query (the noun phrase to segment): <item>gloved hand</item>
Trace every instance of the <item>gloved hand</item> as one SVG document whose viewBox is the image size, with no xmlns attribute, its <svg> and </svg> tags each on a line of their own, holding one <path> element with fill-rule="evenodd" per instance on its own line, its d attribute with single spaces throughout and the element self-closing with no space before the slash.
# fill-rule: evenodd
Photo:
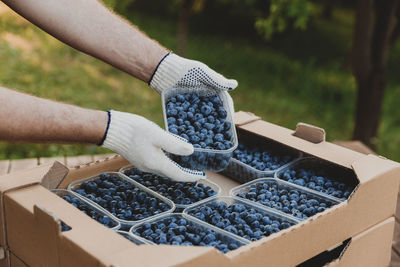
<svg viewBox="0 0 400 267">
<path fill-rule="evenodd" d="M 159 126 L 143 117 L 133 114 L 111 110 L 109 113 L 109 125 L 102 146 L 111 150 L 121 155 L 136 167 L 145 172 L 149 172 L 173 179 L 174 180 L 184 182 L 193 182 L 206 177 L 204 172 L 187 169 L 182 167 L 167 157 L 162 150 L 178 155 L 188 155 L 192 154 L 194 150 L 193 146 L 184 139 L 163 130 Z"/>
<path fill-rule="evenodd" d="M 228 99 L 232 114 L 233 116 L 234 110 L 232 99 L 227 91 L 233 90 L 238 84 L 236 80 L 226 78 L 208 67 L 208 66 L 201 62 L 183 58 L 171 52 L 166 55 L 160 62 L 153 75 L 149 83 L 151 87 L 161 94 L 162 91 L 173 86 L 197 87 L 201 85 L 209 87 L 211 89 L 223 90 Z"/>
</svg>

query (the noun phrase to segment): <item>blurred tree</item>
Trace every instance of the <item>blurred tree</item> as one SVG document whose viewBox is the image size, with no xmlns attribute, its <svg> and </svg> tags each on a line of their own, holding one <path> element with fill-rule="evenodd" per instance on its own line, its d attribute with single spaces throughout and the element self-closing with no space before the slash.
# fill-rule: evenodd
<svg viewBox="0 0 400 267">
<path fill-rule="evenodd" d="M 382 111 L 382 106 L 386 82 L 386 70 L 388 51 L 389 47 L 400 34 L 400 23 L 396 22 L 400 16 L 399 0 L 387 0 L 383 1 L 375 0 L 356 0 L 356 19 L 354 27 L 354 35 L 352 53 L 352 68 L 357 84 L 357 98 L 355 116 L 355 122 L 353 134 L 353 139 L 360 140 L 371 147 L 375 147 L 377 134 Z M 309 0 L 271 0 L 270 7 L 270 14 L 265 18 L 257 18 L 255 25 L 267 40 L 276 32 L 282 32 L 286 30 L 288 26 L 292 24 L 295 29 L 304 29 L 311 14 L 312 6 Z M 325 0 L 332 3 L 334 0 Z"/>
<path fill-rule="evenodd" d="M 323 9 L 323 10 L 322 14 L 325 19 L 331 19 L 332 17 L 334 7 L 335 3 L 335 0 L 324 0 Z"/>
<path fill-rule="evenodd" d="M 198 12 L 202 11 L 206 0 L 175 0 L 175 2 L 179 8 L 178 28 L 177 35 L 177 54 L 184 56 L 186 55 L 186 50 L 188 37 L 189 27 L 189 20 L 192 12 Z"/>
<path fill-rule="evenodd" d="M 394 27 L 396 22 L 395 17 L 399 7 L 399 0 L 387 0 L 383 1 L 375 0 L 357 0 L 356 9 L 356 16 L 352 56 L 353 56 L 353 70 L 358 86 L 354 133 L 353 138 L 362 141 L 368 145 L 374 147 L 381 115 L 382 111 L 382 105 L 386 83 L 386 70 L 388 50 Z"/>
<path fill-rule="evenodd" d="M 267 17 L 260 17 L 256 18 L 255 26 L 260 33 L 267 39 L 270 39 L 274 33 L 279 32 L 283 32 L 288 29 L 289 26 L 293 26 L 293 28 L 303 30 L 306 28 L 308 20 L 311 14 L 312 8 L 312 3 L 308 0 L 270 0 L 270 4 L 269 13 Z"/>
</svg>

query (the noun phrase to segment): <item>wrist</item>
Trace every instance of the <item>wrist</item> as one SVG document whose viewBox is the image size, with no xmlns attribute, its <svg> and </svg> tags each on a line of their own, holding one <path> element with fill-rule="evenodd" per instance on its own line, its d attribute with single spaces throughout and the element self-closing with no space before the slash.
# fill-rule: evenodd
<svg viewBox="0 0 400 267">
<path fill-rule="evenodd" d="M 182 71 L 184 58 L 181 57 L 171 52 L 167 53 L 160 61 L 157 67 L 154 72 L 151 80 L 149 81 L 149 85 L 153 88 L 159 93 L 161 94 L 162 91 L 176 84 L 182 77 Z"/>
<path fill-rule="evenodd" d="M 150 84 L 151 80 L 159 65 L 163 60 L 170 52 L 170 51 L 165 48 L 160 46 L 159 48 L 152 52 L 151 58 L 149 58 L 149 61 L 147 65 L 148 67 L 145 71 L 144 77 L 142 80 L 147 83 Z"/>
</svg>

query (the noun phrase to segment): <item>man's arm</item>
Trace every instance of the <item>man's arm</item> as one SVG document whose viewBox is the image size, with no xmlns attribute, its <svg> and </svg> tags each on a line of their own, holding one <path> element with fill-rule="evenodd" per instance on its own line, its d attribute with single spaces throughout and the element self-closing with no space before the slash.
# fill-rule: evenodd
<svg viewBox="0 0 400 267">
<path fill-rule="evenodd" d="M 165 176 L 178 181 L 196 181 L 204 177 L 204 172 L 189 170 L 183 168 L 168 158 L 164 151 L 178 155 L 191 155 L 194 150 L 192 145 L 182 139 L 165 131 L 152 122 L 138 115 L 115 111 L 106 112 L 81 108 L 79 107 L 39 98 L 0 87 L 0 140 L 9 141 L 32 142 L 73 143 L 89 143 L 101 145 L 121 155 L 141 170 Z"/>
<path fill-rule="evenodd" d="M 76 106 L 60 103 L 53 101 L 39 98 L 0 87 L 0 140 L 9 141 L 34 142 L 78 143 L 89 143 L 96 144 L 100 143 L 106 131 L 108 116 L 106 112 L 81 108 Z"/>
<path fill-rule="evenodd" d="M 155 41 L 149 38 L 139 30 L 120 17 L 112 13 L 102 4 L 97 0 L 55 0 L 37 1 L 15 0 L 2 0 L 12 9 L 27 19 L 58 39 L 81 51 L 100 59 L 148 83 L 158 63 L 167 52 L 167 50 Z"/>
</svg>

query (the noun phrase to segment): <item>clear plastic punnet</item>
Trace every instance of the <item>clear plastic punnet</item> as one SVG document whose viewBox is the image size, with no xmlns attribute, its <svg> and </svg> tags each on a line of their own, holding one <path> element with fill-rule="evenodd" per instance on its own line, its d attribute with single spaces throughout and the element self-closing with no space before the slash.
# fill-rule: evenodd
<svg viewBox="0 0 400 267">
<path fill-rule="evenodd" d="M 170 154 L 171 158 L 184 167 L 199 170 L 204 170 L 221 171 L 227 166 L 233 154 L 233 151 L 237 148 L 238 142 L 236 130 L 233 120 L 233 115 L 229 107 L 227 96 L 222 91 L 211 89 L 205 86 L 198 86 L 196 87 L 173 87 L 163 91 L 161 95 L 165 126 L 167 131 L 169 131 L 167 119 L 166 105 L 169 98 L 178 94 L 195 93 L 201 96 L 217 96 L 221 99 L 223 106 L 227 113 L 227 121 L 231 123 L 230 133 L 232 134 L 231 141 L 233 145 L 230 149 L 221 150 L 200 148 L 194 148 L 194 153 L 189 156 L 179 156 Z"/>
<path fill-rule="evenodd" d="M 144 239 L 134 235 L 129 232 L 124 231 L 120 230 L 119 230 L 116 232 L 132 242 L 136 244 L 136 245 L 149 244 L 149 242 L 148 241 Z"/>
<path fill-rule="evenodd" d="M 359 182 L 352 170 L 318 158 L 312 157 L 305 157 L 293 162 L 285 167 L 281 168 L 275 173 L 274 177 L 281 180 L 297 185 L 295 179 L 292 182 L 284 178 L 284 174 L 288 171 L 296 171 L 302 169 L 313 170 L 317 180 L 319 175 L 321 175 L 331 180 L 332 187 L 330 189 L 326 186 L 322 186 L 319 190 L 315 190 L 314 188 L 310 188 L 310 183 L 304 185 L 303 187 L 306 188 L 312 192 L 335 199 L 342 202 L 348 198 L 352 192 Z M 348 191 L 340 197 L 334 196 L 336 190 L 334 184 L 335 182 L 340 183 L 346 188 L 341 192 Z M 314 186 L 318 185 L 316 182 Z M 322 172 L 326 174 L 322 175 Z"/>
<path fill-rule="evenodd" d="M 52 189 L 51 192 L 52 192 L 60 197 L 67 196 L 72 197 L 70 198 L 75 197 L 79 199 L 79 204 L 83 205 L 89 210 L 94 211 L 96 215 L 104 217 L 105 216 L 109 217 L 110 221 L 110 226 L 107 227 L 109 228 L 116 231 L 116 230 L 120 229 L 121 225 L 119 221 L 114 218 L 114 216 L 107 211 L 102 208 L 97 206 L 98 205 L 94 205 L 78 194 L 75 193 L 64 189 Z"/>
<path fill-rule="evenodd" d="M 118 218 L 112 214 L 113 218 L 120 222 L 122 227 L 131 226 L 139 223 L 149 218 L 161 216 L 172 212 L 175 210 L 175 206 L 173 202 L 157 193 L 134 181 L 130 178 L 121 173 L 117 172 L 105 172 L 102 174 L 114 175 L 117 179 L 129 184 L 130 184 L 144 192 L 152 196 L 168 206 L 169 209 L 163 212 L 154 215 L 149 217 L 138 220 L 124 220 Z M 99 179 L 101 174 L 89 177 L 73 182 L 68 186 L 68 190 L 73 191 L 79 189 L 82 183 Z M 81 197 L 94 205 L 98 207 L 103 208 L 93 201 L 88 199 L 82 195 Z M 107 208 L 106 210 L 111 213 Z"/>
<path fill-rule="evenodd" d="M 201 201 L 212 198 L 212 197 L 219 196 L 221 192 L 221 188 L 215 183 L 214 183 L 207 179 L 201 179 L 195 183 L 197 184 L 195 185 L 202 184 L 206 187 L 207 186 L 208 186 L 216 192 L 216 194 L 210 197 L 207 197 L 201 200 Z M 163 195 L 163 193 L 153 189 L 156 193 L 160 194 L 174 202 L 175 206 L 176 207 L 175 212 L 181 212 L 187 207 L 192 204 L 200 202 L 200 201 L 195 202 L 190 204 L 181 204 L 175 203 L 174 199 L 172 199 L 166 195 Z M 129 175 L 129 171 L 133 169 L 135 169 L 135 167 L 131 165 L 123 167 L 118 171 L 124 174 L 130 178 L 136 181 L 135 179 L 130 177 Z M 153 190 L 151 189 L 149 188 L 149 190 Z"/>
<path fill-rule="evenodd" d="M 279 143 L 256 135 L 243 130 L 238 130 L 239 148 L 241 143 L 243 145 L 246 147 L 256 147 L 261 149 L 259 150 L 271 151 L 275 156 L 284 157 L 286 156 L 290 158 L 288 162 L 278 166 L 276 168 L 268 170 L 260 170 L 245 163 L 241 161 L 233 156 L 230 160 L 228 166 L 223 170 L 223 174 L 241 183 L 245 183 L 253 180 L 258 178 L 267 177 L 273 177 L 276 172 L 284 168 L 302 157 L 302 152 L 299 151 Z"/>
<path fill-rule="evenodd" d="M 228 207 L 234 204 L 240 204 L 244 206 L 248 210 L 253 209 L 258 213 L 262 214 L 263 217 L 266 216 L 272 221 L 278 221 L 280 224 L 285 222 L 292 226 L 297 224 L 301 221 L 289 215 L 275 210 L 271 208 L 266 207 L 262 207 L 258 205 L 254 205 L 253 203 L 238 198 L 227 196 L 222 196 L 220 197 L 216 197 L 194 204 L 193 204 L 186 208 L 183 212 L 185 216 L 189 216 L 196 220 L 197 220 L 211 224 L 217 227 L 219 227 L 207 221 L 204 221 L 196 217 L 194 213 L 195 212 L 203 207 L 210 207 L 212 208 L 214 204 L 218 204 L 222 202 L 228 205 Z M 219 228 L 223 231 L 231 234 L 235 234 L 221 228 Z M 259 237 L 261 238 L 267 236 L 273 233 L 265 234 Z M 244 236 L 241 236 L 243 238 L 250 239 Z M 249 241 L 255 241 L 254 239 Z"/>
<path fill-rule="evenodd" d="M 178 220 L 183 218 L 187 221 L 188 225 L 192 226 L 202 231 L 213 230 L 216 234 L 215 236 L 217 241 L 219 240 L 227 244 L 233 243 L 239 247 L 250 243 L 251 242 L 236 235 L 231 234 L 225 231 L 220 230 L 220 229 L 209 224 L 205 223 L 190 216 L 186 216 L 181 213 L 174 213 L 172 214 L 166 214 L 159 217 L 147 220 L 139 224 L 135 225 L 130 229 L 130 233 L 134 235 L 134 236 L 138 236 L 140 231 L 144 231 L 144 226 L 147 222 L 148 224 L 159 223 L 163 223 L 168 221 L 172 218 L 176 218 Z M 146 239 L 149 244 L 157 244 L 147 239 Z"/>
<path fill-rule="evenodd" d="M 231 189 L 230 194 L 231 196 L 242 199 L 247 202 L 252 203 L 261 207 L 269 207 L 259 202 L 254 201 L 241 197 L 240 198 L 240 194 L 246 194 L 250 192 L 250 190 L 256 188 L 261 185 L 265 184 L 268 186 L 276 187 L 276 191 L 285 190 L 289 193 L 293 190 L 294 191 L 298 191 L 299 195 L 304 194 L 306 198 L 305 199 L 306 202 L 310 200 L 314 199 L 318 201 L 318 203 L 324 203 L 325 208 L 327 209 L 331 207 L 340 203 L 337 199 L 314 192 L 304 187 L 296 185 L 274 178 L 260 178 L 247 183 L 236 187 Z M 284 212 L 295 217 L 296 219 L 303 220 L 313 216 L 299 217 L 294 214 L 292 214 L 293 210 L 290 212 Z M 277 208 L 271 207 L 270 208 L 276 209 Z"/>
</svg>

